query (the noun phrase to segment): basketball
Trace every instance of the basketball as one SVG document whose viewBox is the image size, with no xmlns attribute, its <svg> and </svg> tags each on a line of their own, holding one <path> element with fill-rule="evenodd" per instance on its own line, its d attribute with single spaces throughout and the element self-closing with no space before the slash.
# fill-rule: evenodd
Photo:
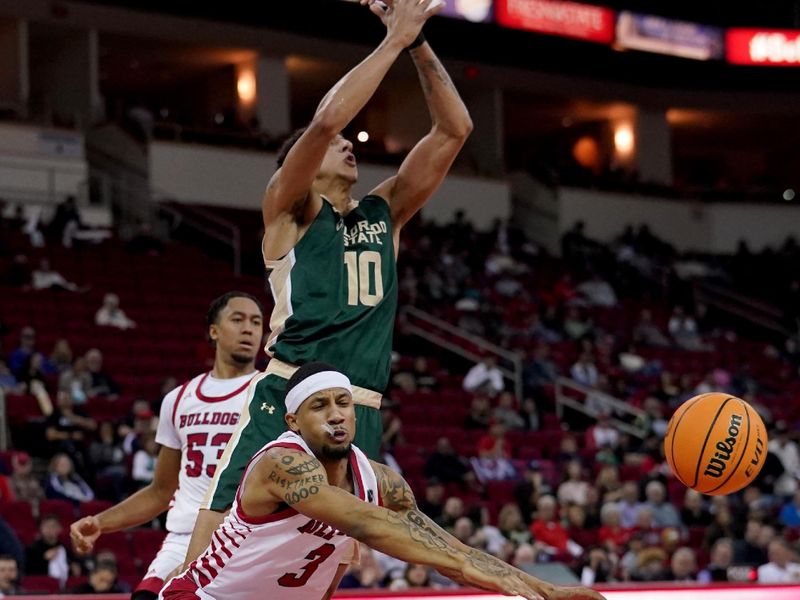
<svg viewBox="0 0 800 600">
<path fill-rule="evenodd" d="M 761 470 L 766 457 L 768 440 L 765 426 L 760 416 L 747 402 L 728 394 L 714 392 L 696 396 L 681 405 L 670 420 L 664 442 L 665 457 L 674 475 L 686 486 L 706 495 L 727 495 L 742 489 L 752 482 Z"/>
</svg>

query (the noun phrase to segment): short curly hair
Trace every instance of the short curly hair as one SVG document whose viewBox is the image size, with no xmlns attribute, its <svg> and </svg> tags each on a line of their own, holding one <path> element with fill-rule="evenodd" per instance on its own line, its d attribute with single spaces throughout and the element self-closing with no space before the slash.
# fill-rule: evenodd
<svg viewBox="0 0 800 600">
<path fill-rule="evenodd" d="M 276 160 L 278 168 L 282 167 L 288 153 L 295 144 L 305 132 L 307 128 L 307 126 L 298 129 L 291 133 L 281 146 L 278 152 Z"/>
</svg>

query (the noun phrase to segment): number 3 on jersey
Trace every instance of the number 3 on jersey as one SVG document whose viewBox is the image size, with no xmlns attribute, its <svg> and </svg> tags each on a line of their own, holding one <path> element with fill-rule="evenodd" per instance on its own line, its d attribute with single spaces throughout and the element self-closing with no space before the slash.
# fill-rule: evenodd
<svg viewBox="0 0 800 600">
<path fill-rule="evenodd" d="M 360 253 L 353 251 L 345 251 L 344 260 L 348 273 L 348 305 L 353 306 L 363 305 L 368 306 L 376 306 L 383 298 L 384 294 L 382 276 L 382 264 L 380 252 L 372 251 L 364 251 Z"/>
</svg>

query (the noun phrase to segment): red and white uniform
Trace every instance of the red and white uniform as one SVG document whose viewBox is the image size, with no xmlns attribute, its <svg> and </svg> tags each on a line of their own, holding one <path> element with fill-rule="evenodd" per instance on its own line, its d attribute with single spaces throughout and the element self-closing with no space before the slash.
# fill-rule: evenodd
<svg viewBox="0 0 800 600">
<path fill-rule="evenodd" d="M 181 451 L 179 484 L 167 514 L 166 527 L 169 532 L 162 546 L 137 589 L 158 593 L 163 585 L 163 580 L 183 563 L 199 509 L 215 471 L 217 462 L 221 456 L 239 421 L 243 407 L 247 406 L 248 385 L 257 372 L 231 379 L 217 379 L 206 373 L 191 379 L 165 396 L 161 408 L 156 442 L 163 446 Z"/>
<path fill-rule="evenodd" d="M 276 440 L 267 444 L 255 455 L 246 469 L 230 513 L 213 535 L 210 546 L 181 576 L 173 579 L 158 596 L 163 600 L 185 600 L 199 598 L 203 600 L 253 600 L 257 599 L 306 600 L 322 598 L 328 589 L 340 564 L 351 562 L 354 540 L 327 524 L 307 517 L 287 506 L 268 516 L 259 518 L 246 516 L 241 507 L 240 498 L 247 475 L 251 471 L 254 461 L 270 448 L 287 447 L 314 455 L 299 435 L 287 431 Z M 367 457 L 353 445 L 350 461 L 350 469 L 354 484 L 354 494 L 363 501 L 379 504 L 377 477 Z"/>
</svg>

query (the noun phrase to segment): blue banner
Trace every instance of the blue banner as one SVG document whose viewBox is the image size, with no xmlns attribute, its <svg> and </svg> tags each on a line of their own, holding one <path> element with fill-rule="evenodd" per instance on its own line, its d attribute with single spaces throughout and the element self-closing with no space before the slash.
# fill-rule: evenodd
<svg viewBox="0 0 800 600">
<path fill-rule="evenodd" d="M 676 56 L 696 60 L 715 60 L 722 59 L 724 54 L 724 30 L 721 28 L 627 11 L 621 11 L 618 17 L 616 32 L 617 44 L 624 48 Z"/>
</svg>

